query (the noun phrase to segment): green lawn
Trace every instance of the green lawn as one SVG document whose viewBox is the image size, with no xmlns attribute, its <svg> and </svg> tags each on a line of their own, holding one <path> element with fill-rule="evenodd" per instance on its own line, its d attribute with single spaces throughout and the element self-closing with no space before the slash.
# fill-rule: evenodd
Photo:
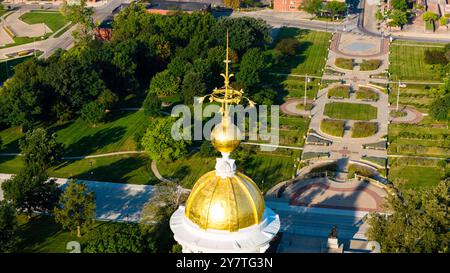
<svg viewBox="0 0 450 273">
<path fill-rule="evenodd" d="M 390 168 L 389 175 L 389 179 L 393 181 L 396 178 L 402 178 L 408 181 L 404 187 L 411 188 L 417 188 L 437 185 L 441 178 L 440 170 L 436 167 L 409 166 L 396 166 Z"/>
<path fill-rule="evenodd" d="M 425 64 L 424 59 L 424 55 L 426 50 L 439 50 L 439 48 L 432 47 L 418 46 L 408 46 L 396 44 L 392 44 L 390 48 L 390 71 L 392 80 L 398 80 L 431 81 L 441 81 L 438 71 L 433 71 L 429 65 Z"/>
<path fill-rule="evenodd" d="M 58 30 L 68 23 L 67 19 L 59 12 L 51 12 L 45 11 L 47 12 L 39 11 L 33 11 L 26 13 L 20 17 L 20 20 L 24 21 L 26 23 L 31 25 L 33 24 L 44 23 L 54 32 Z"/>
<path fill-rule="evenodd" d="M 331 37 L 331 33 L 284 27 L 280 29 L 274 44 L 281 39 L 294 37 L 298 39 L 300 45 L 298 50 L 299 54 L 275 66 L 272 72 L 276 72 L 298 74 L 305 74 L 322 76 L 322 70 L 325 65 L 325 59 L 327 56 Z M 268 54 L 272 54 L 270 50 Z"/>
<path fill-rule="evenodd" d="M 392 84 L 390 84 L 389 101 L 390 103 L 395 105 L 397 100 L 397 92 L 399 91 L 400 95 L 399 100 L 400 105 L 408 105 L 413 107 L 422 112 L 426 113 L 428 110 L 428 105 L 432 102 L 434 98 L 432 94 L 431 90 L 440 86 L 438 85 L 434 85 L 412 84 L 406 84 L 406 87 L 401 87 L 399 90 L 397 82 Z"/>
<path fill-rule="evenodd" d="M 66 249 L 67 243 L 73 241 L 78 241 L 81 245 L 85 241 L 90 232 L 91 232 L 106 222 L 100 221 L 96 221 L 93 228 L 89 232 L 84 234 L 81 238 L 77 238 L 75 234 L 67 231 L 63 230 L 59 224 L 55 223 L 51 217 L 41 216 L 36 216 L 29 220 L 24 216 L 20 214 L 19 219 L 19 235 L 21 240 L 18 246 L 18 252 L 25 253 L 68 253 L 71 251 Z"/>
<path fill-rule="evenodd" d="M 305 81 L 303 77 L 288 76 L 280 75 L 266 75 L 263 80 L 265 86 L 273 88 L 278 94 L 278 98 L 281 104 L 285 99 L 298 98 L 303 98 L 305 93 Z M 311 78 L 307 84 L 307 90 L 306 95 L 308 99 L 313 99 L 316 97 L 319 87 L 320 79 Z"/>
<path fill-rule="evenodd" d="M 344 127 L 345 123 L 343 120 L 339 120 L 323 119 L 321 122 L 320 126 L 320 130 L 327 134 L 335 136 L 342 137 L 344 134 Z"/>
<path fill-rule="evenodd" d="M 151 162 L 145 154 L 139 155 L 120 155 L 90 159 L 74 160 L 65 160 L 59 165 L 49 169 L 48 172 L 49 176 L 66 178 L 71 177 L 80 179 L 135 184 L 153 184 L 159 182 L 151 171 Z M 23 166 L 23 161 L 21 156 L 4 156 L 0 158 L 0 173 L 18 173 Z"/>
<path fill-rule="evenodd" d="M 331 118 L 343 119 L 358 120 L 371 120 L 377 118 L 377 108 L 367 104 L 345 103 L 336 102 L 332 102 L 325 105 L 324 115 L 325 115 Z"/>
<path fill-rule="evenodd" d="M 133 137 L 134 133 L 141 128 L 149 124 L 150 120 L 142 111 L 119 111 L 111 112 L 108 121 L 95 127 L 91 126 L 80 119 L 62 124 L 56 124 L 49 127 L 48 131 L 56 133 L 58 142 L 64 144 L 65 156 L 77 156 L 98 154 L 122 151 L 132 151 L 136 149 Z M 18 128 L 10 128 L 0 132 L 2 138 L 5 146 L 2 152 L 19 152 L 18 139 L 23 136 Z"/>
</svg>

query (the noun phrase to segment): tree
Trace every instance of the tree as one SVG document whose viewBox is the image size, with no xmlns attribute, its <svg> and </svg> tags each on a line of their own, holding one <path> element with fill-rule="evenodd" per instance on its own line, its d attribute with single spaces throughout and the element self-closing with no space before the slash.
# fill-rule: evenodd
<svg viewBox="0 0 450 273">
<path fill-rule="evenodd" d="M 406 11 L 408 8 L 407 0 L 391 0 L 390 2 L 393 9 L 402 11 Z"/>
<path fill-rule="evenodd" d="M 119 99 L 117 95 L 108 89 L 105 89 L 105 90 L 101 92 L 97 99 L 99 106 L 105 109 L 110 109 L 117 103 Z"/>
<path fill-rule="evenodd" d="M 423 20 L 427 22 L 433 22 L 437 20 L 438 20 L 438 15 L 436 13 L 428 11 L 423 14 Z"/>
<path fill-rule="evenodd" d="M 378 9 L 375 14 L 375 17 L 377 21 L 382 21 L 384 19 L 384 15 L 382 13 L 380 9 Z"/>
<path fill-rule="evenodd" d="M 13 250 L 18 240 L 17 234 L 18 224 L 16 212 L 12 205 L 3 200 L 4 201 L 0 201 L 0 252 L 4 253 Z"/>
<path fill-rule="evenodd" d="M 229 31 L 229 45 L 240 57 L 250 48 L 256 47 L 263 48 L 266 44 L 271 42 L 271 38 L 268 24 L 263 20 L 250 17 L 233 18 L 227 17 L 225 18 L 221 18 L 214 26 L 212 30 L 208 33 L 213 39 L 217 45 L 226 45 L 226 32 Z"/>
<path fill-rule="evenodd" d="M 260 78 L 262 73 L 265 68 L 264 56 L 261 51 L 257 48 L 252 48 L 247 51 L 243 56 L 240 65 L 240 70 L 236 75 L 236 79 L 244 84 L 247 88 L 251 88 L 260 83 L 261 79 Z"/>
<path fill-rule="evenodd" d="M 240 6 L 240 0 L 224 0 L 224 5 L 231 8 L 236 9 L 238 9 Z"/>
<path fill-rule="evenodd" d="M 59 161 L 61 157 L 63 149 L 63 145 L 56 141 L 56 134 L 49 134 L 45 129 L 41 128 L 36 129 L 26 133 L 24 139 L 20 140 L 20 148 L 24 159 L 25 165 L 36 165 L 41 166 L 45 170 Z"/>
<path fill-rule="evenodd" d="M 94 101 L 87 104 L 82 108 L 81 113 L 81 118 L 85 121 L 92 125 L 94 127 L 100 122 L 103 120 L 106 114 L 105 115 L 106 108 L 105 110 L 104 106 L 97 102 Z"/>
<path fill-rule="evenodd" d="M 330 13 L 332 18 L 337 17 L 335 16 L 340 16 L 344 15 L 347 9 L 347 5 L 345 2 L 341 2 L 333 0 L 334 1 L 327 2 L 325 5 L 325 9 Z"/>
<path fill-rule="evenodd" d="M 178 93 L 179 87 L 179 81 L 171 74 L 169 70 L 165 70 L 163 71 L 158 73 L 152 78 L 149 89 L 149 93 L 152 93 L 159 96 L 169 96 Z"/>
<path fill-rule="evenodd" d="M 206 88 L 201 75 L 199 73 L 191 72 L 184 77 L 182 85 L 182 95 L 183 93 L 184 102 L 186 105 L 190 105 L 194 103 L 194 97 L 197 96 L 202 95 L 206 93 Z"/>
<path fill-rule="evenodd" d="M 93 192 L 88 192 L 87 186 L 83 183 L 73 180 L 68 181 L 63 193 L 60 198 L 59 203 L 59 207 L 55 208 L 54 213 L 56 222 L 61 224 L 64 229 L 77 232 L 77 237 L 81 237 L 82 231 L 86 231 L 93 225 L 95 216 L 95 196 Z"/>
<path fill-rule="evenodd" d="M 391 20 L 392 21 L 388 22 L 388 26 L 393 27 L 398 26 L 401 28 L 408 22 L 407 13 L 403 11 L 399 10 L 394 10 L 390 13 L 389 17 Z"/>
<path fill-rule="evenodd" d="M 212 145 L 210 141 L 208 141 L 204 140 L 201 145 L 200 147 L 199 154 L 200 155 L 203 157 L 211 157 L 218 156 L 219 154 Z"/>
<path fill-rule="evenodd" d="M 167 252 L 172 249 L 173 245 L 176 244 L 170 231 L 169 222 L 171 216 L 187 198 L 188 194 L 175 182 L 163 182 L 156 185 L 155 188 L 154 193 L 149 201 L 145 205 L 141 212 L 141 227 L 149 233 L 157 243 L 157 252 Z"/>
<path fill-rule="evenodd" d="M 439 97 L 433 100 L 431 104 L 429 106 L 429 112 L 431 116 L 432 117 L 436 120 L 449 120 L 450 108 L 450 94 L 447 94 L 442 97 Z"/>
<path fill-rule="evenodd" d="M 154 120 L 153 120 L 142 139 L 142 145 L 144 149 L 152 160 L 168 160 L 172 161 L 181 157 L 187 154 L 187 143 L 183 140 L 176 140 L 172 137 L 171 133 L 171 129 L 173 122 L 169 119 L 165 119 L 159 118 Z"/>
<path fill-rule="evenodd" d="M 40 61 L 33 59 L 24 62 L 15 66 L 15 72 L 14 76 L 4 83 L 0 98 L 0 104 L 3 120 L 8 124 L 14 126 L 21 125 L 23 132 L 33 123 L 41 119 L 47 113 L 42 109 L 48 109 L 51 95 L 51 91 L 43 81 L 41 76 L 43 72 L 44 68 Z"/>
<path fill-rule="evenodd" d="M 401 181 L 395 181 L 392 189 L 394 194 L 388 195 L 385 205 L 390 214 L 386 215 L 372 214 L 369 220 L 370 227 L 367 233 L 369 240 L 374 240 L 380 243 L 382 252 L 431 253 L 436 253 L 440 252 L 448 253 L 450 240 L 448 230 L 449 224 L 448 211 L 449 197 L 448 193 L 450 184 L 450 181 L 442 181 L 437 186 L 426 188 L 420 190 L 404 189 L 400 189 Z"/>
<path fill-rule="evenodd" d="M 140 229 L 139 225 L 132 223 L 105 223 L 97 228 L 87 236 L 85 244 L 83 247 L 83 253 L 137 253 L 154 252 L 154 250 L 149 244 L 150 238 Z"/>
<path fill-rule="evenodd" d="M 162 103 L 158 96 L 157 96 L 154 94 L 149 92 L 146 97 L 146 98 L 143 103 L 143 106 L 145 114 L 151 116 L 158 116 L 162 113 L 160 113 L 162 107 L 161 104 Z"/>
<path fill-rule="evenodd" d="M 446 25 L 448 20 L 445 16 L 441 16 L 439 20 L 439 22 L 440 26 L 444 26 Z"/>
<path fill-rule="evenodd" d="M 301 9 L 305 11 L 310 14 L 313 14 L 317 16 L 322 12 L 323 4 L 322 0 L 305 0 L 302 5 L 299 6 L 299 9 Z"/>
<path fill-rule="evenodd" d="M 281 40 L 276 44 L 275 50 L 279 51 L 283 57 L 296 55 L 298 47 L 299 47 L 299 42 L 297 39 L 293 38 L 286 38 Z"/>
<path fill-rule="evenodd" d="M 20 170 L 18 174 L 7 180 L 1 185 L 4 193 L 4 198 L 8 201 L 17 209 L 25 213 L 30 217 L 31 217 L 34 212 L 48 213 L 52 211 L 59 197 L 60 191 L 54 180 L 49 180 L 45 170 L 42 165 L 30 163 Z"/>
<path fill-rule="evenodd" d="M 64 0 L 63 5 L 61 9 L 63 13 L 68 19 L 70 21 L 77 24 L 77 30 L 72 33 L 73 36 L 78 43 L 83 44 L 88 43 L 92 38 L 92 31 L 95 26 L 94 22 L 92 17 L 94 13 L 94 9 L 87 6 L 87 0 L 80 0 L 79 4 L 73 4 L 69 5 L 66 0 Z"/>
</svg>

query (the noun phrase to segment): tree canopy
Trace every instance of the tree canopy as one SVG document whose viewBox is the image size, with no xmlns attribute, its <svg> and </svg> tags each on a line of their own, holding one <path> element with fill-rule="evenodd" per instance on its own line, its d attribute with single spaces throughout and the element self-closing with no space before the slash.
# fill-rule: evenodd
<svg viewBox="0 0 450 273">
<path fill-rule="evenodd" d="M 87 231 L 94 223 L 96 205 L 95 204 L 95 196 L 93 192 L 89 192 L 86 184 L 72 180 L 68 181 L 63 193 L 59 200 L 59 206 L 54 209 L 55 221 L 63 226 L 63 228 L 72 231 L 76 231 L 77 237 L 81 237 L 83 231 Z"/>
<path fill-rule="evenodd" d="M 389 215 L 374 214 L 369 219 L 370 228 L 367 235 L 370 240 L 374 240 L 380 243 L 382 252 L 433 253 L 449 253 L 450 236 L 448 230 L 449 224 L 448 210 L 449 200 L 449 181 L 442 181 L 436 186 L 419 190 L 405 189 L 400 190 L 399 185 L 394 185 L 393 190 L 396 194 L 388 195 L 386 205 Z"/>
</svg>

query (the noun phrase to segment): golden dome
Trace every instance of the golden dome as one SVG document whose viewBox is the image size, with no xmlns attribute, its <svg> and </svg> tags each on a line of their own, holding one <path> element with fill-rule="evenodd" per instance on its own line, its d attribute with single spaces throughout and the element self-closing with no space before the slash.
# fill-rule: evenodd
<svg viewBox="0 0 450 273">
<path fill-rule="evenodd" d="M 230 122 L 230 117 L 224 117 L 222 121 L 214 127 L 211 133 L 211 142 L 214 147 L 220 152 L 225 153 L 230 153 L 236 149 L 240 145 L 241 134 L 239 128 Z"/>
<path fill-rule="evenodd" d="M 241 173 L 237 173 L 233 176 L 228 178 L 223 178 L 216 175 L 216 171 L 210 171 L 201 177 L 194 186 L 186 203 L 185 216 L 201 228 L 205 229 L 226 230 L 231 232 L 257 224 L 259 224 L 264 212 L 264 200 L 262 195 L 256 184 L 248 177 Z"/>
</svg>

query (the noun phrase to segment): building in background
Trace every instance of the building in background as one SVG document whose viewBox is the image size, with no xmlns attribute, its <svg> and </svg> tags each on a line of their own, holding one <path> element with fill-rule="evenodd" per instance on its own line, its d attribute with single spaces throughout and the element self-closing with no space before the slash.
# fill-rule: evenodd
<svg viewBox="0 0 450 273">
<path fill-rule="evenodd" d="M 207 2 L 185 2 L 165 1 L 156 1 L 149 4 L 146 8 L 148 13 L 165 14 L 172 12 L 178 11 L 190 13 L 200 11 L 207 12 L 211 12 L 211 4 Z"/>
</svg>

